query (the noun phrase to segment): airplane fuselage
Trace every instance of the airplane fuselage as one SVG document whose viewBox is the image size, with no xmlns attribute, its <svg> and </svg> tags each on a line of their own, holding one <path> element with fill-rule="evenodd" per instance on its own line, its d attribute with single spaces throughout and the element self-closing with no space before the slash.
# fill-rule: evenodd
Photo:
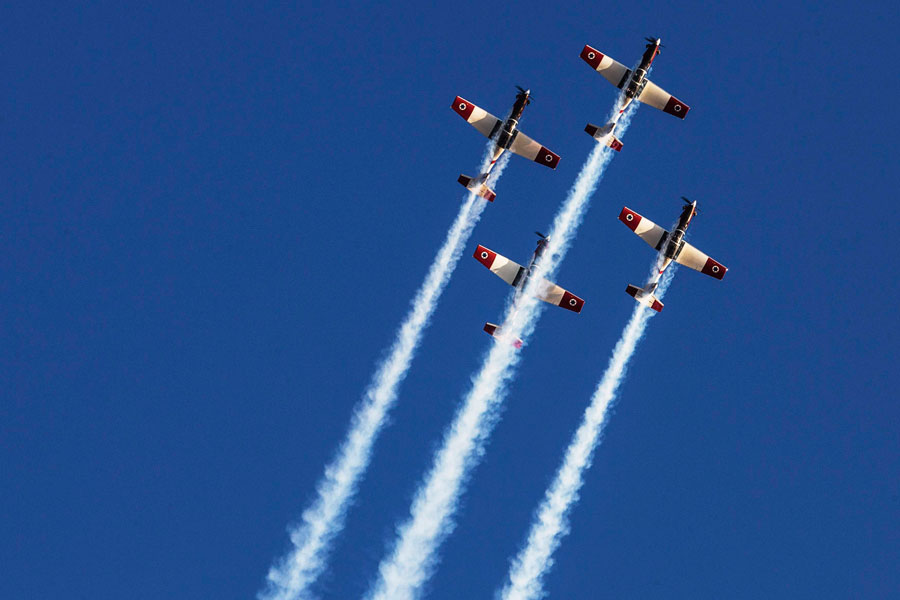
<svg viewBox="0 0 900 600">
<path fill-rule="evenodd" d="M 502 152 L 510 147 L 516 135 L 519 120 L 523 113 L 525 108 L 530 102 L 528 94 L 524 93 L 517 94 L 516 101 L 511 111 L 510 115 L 500 128 L 500 130 L 497 134 L 495 153 L 496 153 L 495 160 Z"/>
<path fill-rule="evenodd" d="M 633 99 L 640 95 L 641 92 L 646 84 L 646 77 L 654 59 L 659 53 L 659 42 L 648 44 L 640 62 L 639 66 L 632 71 L 630 79 L 624 93 L 628 99 Z"/>
<path fill-rule="evenodd" d="M 663 238 L 661 250 L 662 256 L 662 264 L 659 269 L 659 273 L 663 272 L 682 250 L 686 231 L 692 218 L 696 212 L 696 202 L 685 205 L 677 225 L 674 230 Z"/>
<path fill-rule="evenodd" d="M 529 263 L 526 268 L 521 268 L 519 272 L 512 283 L 512 286 L 517 289 L 516 294 L 521 293 L 524 289 L 533 272 L 538 261 L 546 249 L 548 242 L 547 238 L 538 239 L 537 246 Z"/>
</svg>

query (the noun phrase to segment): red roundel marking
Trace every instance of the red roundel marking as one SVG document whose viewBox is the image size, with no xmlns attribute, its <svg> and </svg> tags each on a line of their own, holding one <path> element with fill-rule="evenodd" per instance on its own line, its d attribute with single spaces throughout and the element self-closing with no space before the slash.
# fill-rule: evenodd
<svg viewBox="0 0 900 600">
<path fill-rule="evenodd" d="M 560 157 L 546 148 L 542 146 L 535 159 L 535 162 L 546 165 L 553 169 L 555 169 L 559 163 Z"/>
<path fill-rule="evenodd" d="M 589 45 L 585 45 L 585 46 L 581 53 L 580 57 L 593 68 L 597 70 L 604 56 L 604 55 Z"/>
<path fill-rule="evenodd" d="M 624 206 L 619 216 L 619 220 L 621 221 L 633 231 L 635 231 L 642 218 L 640 215 L 631 210 Z"/>
<path fill-rule="evenodd" d="M 663 110 L 668 113 L 683 119 L 691 108 L 677 99 L 673 96 L 671 96 Z"/>
<path fill-rule="evenodd" d="M 709 257 L 701 272 L 711 276 L 720 280 L 722 280 L 728 268 Z"/>
<path fill-rule="evenodd" d="M 496 253 L 480 245 L 479 244 L 473 256 L 481 263 L 486 267 L 490 269 L 496 257 Z"/>
<path fill-rule="evenodd" d="M 474 105 L 461 97 L 457 96 L 454 101 L 452 105 L 453 110 L 456 112 L 462 117 L 468 121 L 474 109 Z"/>
<path fill-rule="evenodd" d="M 584 300 L 567 291 L 564 294 L 562 299 L 558 305 L 562 307 L 577 313 L 580 313 L 584 304 Z"/>
</svg>

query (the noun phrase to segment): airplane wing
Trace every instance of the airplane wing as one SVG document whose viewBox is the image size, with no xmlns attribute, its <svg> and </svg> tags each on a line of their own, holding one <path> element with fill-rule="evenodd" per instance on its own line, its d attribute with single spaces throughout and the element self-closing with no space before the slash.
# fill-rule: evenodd
<svg viewBox="0 0 900 600">
<path fill-rule="evenodd" d="M 716 261 L 686 242 L 685 242 L 681 250 L 674 260 L 678 263 L 691 268 L 718 279 L 722 280 L 728 268 Z"/>
<path fill-rule="evenodd" d="M 515 136 L 509 149 L 514 153 L 554 169 L 556 168 L 560 159 L 560 156 L 546 148 L 526 135 L 520 130 L 516 130 Z"/>
<path fill-rule="evenodd" d="M 577 313 L 580 313 L 585 301 L 557 285 L 544 279 L 542 282 L 536 285 L 536 297 L 539 299 Z"/>
<path fill-rule="evenodd" d="M 647 80 L 641 94 L 636 99 L 643 103 L 652 106 L 677 117 L 684 119 L 690 108 L 690 107 L 666 92 L 651 81 Z"/>
<path fill-rule="evenodd" d="M 479 244 L 473 256 L 482 264 L 510 285 L 515 285 L 525 275 L 525 268 L 507 258 L 492 251 Z"/>
<path fill-rule="evenodd" d="M 663 228 L 628 208 L 624 206 L 618 218 L 635 233 L 651 246 L 658 250 L 660 243 L 668 232 Z"/>
<path fill-rule="evenodd" d="M 586 45 L 581 53 L 581 58 L 611 83 L 618 88 L 622 88 L 628 80 L 631 73 L 630 69 L 608 56 L 606 56 L 591 46 Z"/>
<path fill-rule="evenodd" d="M 492 115 L 486 111 L 462 98 L 457 96 L 452 105 L 453 110 L 485 136 L 489 138 L 499 127 L 501 123 L 500 119 Z"/>
<path fill-rule="evenodd" d="M 513 261 L 479 244 L 474 254 L 476 259 L 495 274 L 512 286 L 517 285 L 526 274 L 526 269 Z M 536 297 L 547 302 L 575 312 L 580 312 L 584 304 L 584 300 L 547 280 L 543 280 L 541 284 L 536 286 Z"/>
</svg>

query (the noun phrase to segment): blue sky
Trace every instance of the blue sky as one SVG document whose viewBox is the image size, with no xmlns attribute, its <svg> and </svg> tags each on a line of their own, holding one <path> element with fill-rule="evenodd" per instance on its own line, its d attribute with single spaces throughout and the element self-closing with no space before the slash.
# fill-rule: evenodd
<svg viewBox="0 0 900 600">
<path fill-rule="evenodd" d="M 477 168 L 483 140 L 449 109 L 457 93 L 499 115 L 509 108 L 518 84 L 534 91 L 521 128 L 563 157 L 555 172 L 513 157 L 438 308 L 317 591 L 322 598 L 358 598 L 365 591 L 441 435 L 491 341 L 480 329 L 504 307 L 506 288 L 468 256 L 479 242 L 522 263 L 534 247 L 534 229 L 546 229 L 593 143 L 582 127 L 603 121 L 616 90 L 577 58 L 586 42 L 628 65 L 641 55 L 644 35 L 662 36 L 665 49 L 654 65 L 653 80 L 692 107 L 684 122 L 649 108 L 639 110 L 556 280 L 588 302 L 580 315 L 549 309 L 537 327 L 481 465 L 474 472 L 428 598 L 489 597 L 501 583 L 633 305 L 623 288 L 644 277 L 653 253 L 615 219 L 624 204 L 664 225 L 678 216 L 681 194 L 701 202 L 689 240 L 731 269 L 722 283 L 681 269 L 640 345 L 546 586 L 551 597 L 889 598 L 900 593 L 897 370 L 897 148 L 896 7 L 887 3 L 762 4 L 732 9 L 718 3 L 643 4 L 452 3 L 440 7 L 386 2 L 333 8 L 249 3 L 124 7 L 118 3 L 5 7 L 0 16 L 4 93 L 0 95 L 2 159 L 0 405 L 0 597 L 253 598 L 271 562 L 288 548 L 286 529 L 306 505 L 378 360 L 389 343 L 463 198 L 455 177 Z"/>
</svg>

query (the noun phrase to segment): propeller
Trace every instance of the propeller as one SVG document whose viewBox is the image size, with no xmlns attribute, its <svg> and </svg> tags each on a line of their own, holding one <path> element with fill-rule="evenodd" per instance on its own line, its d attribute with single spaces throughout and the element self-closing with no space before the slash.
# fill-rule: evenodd
<svg viewBox="0 0 900 600">
<path fill-rule="evenodd" d="M 660 48 L 665 47 L 661 44 L 658 44 L 660 38 L 655 38 L 645 37 L 645 40 L 650 43 L 648 44 L 655 45 L 659 45 Z"/>
<path fill-rule="evenodd" d="M 520 86 L 516 85 L 516 87 L 521 95 L 525 95 L 529 100 L 533 100 L 533 99 L 530 93 L 530 90 L 526 90 Z"/>
<path fill-rule="evenodd" d="M 538 231 L 535 231 L 535 234 L 539 236 L 540 238 L 545 239 L 549 239 L 545 235 Z"/>
<path fill-rule="evenodd" d="M 684 204 L 689 205 L 693 204 L 694 203 L 687 198 L 681 195 L 681 199 L 686 203 Z M 694 210 L 694 214 L 695 214 L 699 215 L 700 213 L 697 207 L 695 206 Z"/>
</svg>

